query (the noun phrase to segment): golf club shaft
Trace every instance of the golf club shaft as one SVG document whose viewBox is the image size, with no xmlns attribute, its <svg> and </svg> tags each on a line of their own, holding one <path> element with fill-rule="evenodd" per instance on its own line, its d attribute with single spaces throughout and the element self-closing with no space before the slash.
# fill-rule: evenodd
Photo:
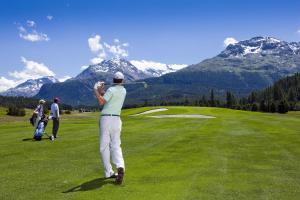
<svg viewBox="0 0 300 200">
<path fill-rule="evenodd" d="M 120 85 L 130 85 L 139 84 L 143 84 L 144 86 L 148 84 L 145 82 L 132 82 L 130 83 L 123 83 Z M 108 84 L 106 85 L 105 83 L 105 86 L 113 86 L 118 84 Z"/>
</svg>

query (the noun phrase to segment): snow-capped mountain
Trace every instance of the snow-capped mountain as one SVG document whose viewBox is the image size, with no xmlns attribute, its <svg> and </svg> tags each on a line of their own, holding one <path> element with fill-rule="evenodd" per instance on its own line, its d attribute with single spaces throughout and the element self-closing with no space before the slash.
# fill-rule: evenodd
<svg viewBox="0 0 300 200">
<path fill-rule="evenodd" d="M 241 41 L 234 44 L 232 44 L 228 45 L 226 49 L 219 54 L 220 57 L 229 58 L 235 57 L 256 56 L 264 56 L 268 55 L 277 56 L 285 56 L 300 55 L 300 43 L 294 42 L 290 42 L 282 41 L 278 39 L 271 37 L 255 37 L 248 40 Z"/>
<path fill-rule="evenodd" d="M 150 61 L 142 60 L 141 61 L 135 60 L 128 61 L 124 59 L 120 58 L 114 58 L 110 60 L 105 60 L 98 64 L 91 65 L 77 76 L 75 79 L 84 79 L 91 78 L 103 75 L 107 76 L 107 80 L 111 80 L 112 76 L 115 72 L 120 71 L 124 74 L 127 81 L 132 81 L 152 77 L 158 77 L 167 73 L 174 72 L 187 66 L 188 65 L 182 64 L 173 64 L 169 65 L 167 64 Z"/>
<path fill-rule="evenodd" d="M 122 71 L 129 82 L 147 77 L 152 77 L 145 80 L 150 86 L 146 92 L 137 85 L 133 87 L 127 86 L 127 103 L 143 102 L 146 98 L 149 100 L 155 98 L 160 101 L 161 97 L 168 96 L 184 97 L 184 95 L 198 96 L 202 94 L 208 94 L 212 88 L 221 95 L 230 90 L 240 95 L 247 95 L 252 91 L 261 89 L 270 86 L 274 81 L 300 71 L 300 44 L 296 42 L 286 42 L 270 37 L 254 37 L 254 38 L 229 45 L 218 55 L 209 59 L 204 60 L 199 63 L 182 68 L 182 65 L 173 66 L 162 64 L 152 63 L 148 61 L 133 61 L 129 62 L 123 59 L 118 59 L 106 60 L 96 65 L 91 65 L 78 76 L 63 83 L 47 84 L 43 86 L 37 96 L 43 98 L 49 99 L 55 95 L 60 96 L 65 103 L 72 105 L 94 105 L 96 102 L 93 95 L 93 86 L 96 81 L 103 80 L 107 83 L 111 83 L 113 75 L 116 71 Z M 172 73 L 166 73 L 176 69 L 180 69 Z"/>
<path fill-rule="evenodd" d="M 86 69 L 74 78 L 77 79 L 91 79 L 99 77 L 104 78 L 104 81 L 111 81 L 113 77 L 114 73 L 118 72 L 118 71 L 122 72 L 125 76 L 125 80 L 128 81 L 132 81 L 145 78 L 152 77 L 140 70 L 135 66 L 128 61 L 124 59 L 120 58 L 114 58 L 110 60 L 105 60 L 98 64 L 92 65 L 91 65 Z"/>
<path fill-rule="evenodd" d="M 18 96 L 31 97 L 36 95 L 39 91 L 41 87 L 45 84 L 60 82 L 54 77 L 52 76 L 47 76 L 45 77 L 44 77 L 36 79 L 30 79 L 20 84 L 13 88 L 11 88 L 1 93 L 0 94 L 4 96 Z"/>
<path fill-rule="evenodd" d="M 130 62 L 140 70 L 144 72 L 146 74 L 151 77 L 158 77 L 171 72 L 174 72 L 187 66 L 186 64 L 170 64 L 170 65 L 162 63 L 155 62 L 151 61 L 141 60 L 142 61 L 136 60 L 131 60 Z"/>
</svg>

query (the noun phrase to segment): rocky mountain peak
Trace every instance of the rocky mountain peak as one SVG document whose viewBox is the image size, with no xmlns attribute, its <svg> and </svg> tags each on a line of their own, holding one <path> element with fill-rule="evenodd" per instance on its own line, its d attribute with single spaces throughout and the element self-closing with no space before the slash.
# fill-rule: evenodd
<svg viewBox="0 0 300 200">
<path fill-rule="evenodd" d="M 100 63 L 99 64 L 91 65 L 86 69 L 78 75 L 77 74 L 76 79 L 87 79 L 101 77 L 105 77 L 106 80 L 111 80 L 114 74 L 115 73 L 119 71 L 123 73 L 125 75 L 125 79 L 128 81 L 132 81 L 140 79 L 148 78 L 149 76 L 137 68 L 128 61 L 122 58 L 115 58 L 108 60 L 104 60 Z"/>
<path fill-rule="evenodd" d="M 279 56 L 300 55 L 300 43 L 292 42 L 291 43 L 284 41 L 282 41 L 273 37 L 264 37 L 258 36 L 260 37 L 254 37 L 248 40 L 241 41 L 237 43 L 228 45 L 225 50 L 220 53 L 218 57 L 225 57 L 223 58 L 232 57 L 241 58 L 247 56 L 264 56 L 268 55 Z"/>
</svg>

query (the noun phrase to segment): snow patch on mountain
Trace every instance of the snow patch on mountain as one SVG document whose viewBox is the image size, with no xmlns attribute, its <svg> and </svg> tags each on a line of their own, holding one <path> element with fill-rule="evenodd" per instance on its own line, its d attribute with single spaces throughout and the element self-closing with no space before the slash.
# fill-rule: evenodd
<svg viewBox="0 0 300 200">
<path fill-rule="evenodd" d="M 140 70 L 152 77 L 158 77 L 167 73 L 174 72 L 187 66 L 189 65 L 185 64 L 168 64 L 151 61 L 143 60 L 131 60 L 130 62 Z"/>
</svg>

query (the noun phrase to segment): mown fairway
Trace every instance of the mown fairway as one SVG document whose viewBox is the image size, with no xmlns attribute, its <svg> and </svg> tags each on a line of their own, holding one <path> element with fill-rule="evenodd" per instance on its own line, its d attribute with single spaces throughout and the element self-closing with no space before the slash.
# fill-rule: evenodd
<svg viewBox="0 0 300 200">
<path fill-rule="evenodd" d="M 108 200 L 141 199 L 154 200 L 195 199 L 289 199 L 299 199 L 300 195 L 300 112 L 292 112 L 285 115 L 248 112 L 216 108 L 174 107 L 169 107 L 168 111 L 151 114 L 198 114 L 215 116 L 215 119 L 155 119 L 144 116 L 132 117 L 128 115 L 151 109 L 147 108 L 123 110 L 123 120 L 122 145 L 125 158 L 126 170 L 124 185 L 115 187 L 112 180 L 103 180 L 102 165 L 100 161 L 98 135 L 98 125 L 99 113 L 90 113 L 63 115 L 59 132 L 60 138 L 53 142 L 45 139 L 40 142 L 31 141 L 32 129 L 28 121 L 29 116 L 19 118 L 4 116 L 4 109 L 0 110 L 0 199 L 104 199 Z M 48 134 L 52 126 L 52 122 L 48 124 L 47 130 Z"/>
</svg>

